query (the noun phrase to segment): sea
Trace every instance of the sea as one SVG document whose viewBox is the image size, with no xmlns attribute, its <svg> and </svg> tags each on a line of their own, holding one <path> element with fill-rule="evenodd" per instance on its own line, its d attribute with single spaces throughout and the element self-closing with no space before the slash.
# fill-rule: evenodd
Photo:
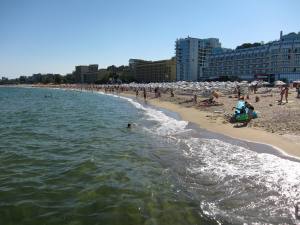
<svg viewBox="0 0 300 225">
<path fill-rule="evenodd" d="M 209 132 L 183 120 L 176 113 L 152 106 L 141 100 L 120 96 L 114 93 L 107 94 L 100 92 L 38 88 L 0 87 L 0 225 L 46 225 L 50 224 L 77 225 L 103 224 L 140 225 L 177 225 L 254 224 L 298 224 L 295 207 L 300 201 L 300 163 L 298 159 L 287 156 L 269 146 L 232 139 L 223 135 Z M 129 122 L 132 128 L 126 128 Z"/>
</svg>

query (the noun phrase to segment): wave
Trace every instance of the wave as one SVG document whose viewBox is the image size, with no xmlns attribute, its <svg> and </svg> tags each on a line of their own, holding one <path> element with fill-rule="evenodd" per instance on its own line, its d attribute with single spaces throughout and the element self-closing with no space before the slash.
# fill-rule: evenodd
<svg viewBox="0 0 300 225">
<path fill-rule="evenodd" d="M 174 138 L 178 141 L 185 144 L 187 148 L 183 148 L 182 152 L 188 163 L 186 168 L 185 187 L 188 192 L 193 193 L 194 198 L 199 198 L 201 210 L 218 221 L 224 219 L 233 223 L 242 223 L 250 221 L 254 223 L 264 221 L 285 223 L 286 222 L 295 223 L 294 212 L 294 206 L 295 202 L 300 201 L 300 163 L 281 158 L 274 155 L 263 153 L 259 153 L 247 148 L 225 142 L 227 141 L 214 139 L 192 138 L 187 135 L 180 135 L 188 130 L 187 127 L 188 122 L 174 119 L 158 109 L 146 107 L 130 98 L 109 94 L 108 95 L 126 100 L 138 109 L 143 110 L 149 119 L 157 121 L 160 125 L 151 129 L 154 133 Z"/>
<path fill-rule="evenodd" d="M 247 148 L 229 143 L 223 140 L 194 137 L 185 133 L 191 130 L 187 128 L 188 121 L 178 120 L 169 116 L 161 110 L 151 107 L 145 106 L 130 98 L 122 96 L 100 92 L 97 93 L 125 100 L 131 104 L 136 108 L 143 111 L 148 120 L 156 121 L 158 125 L 148 128 L 148 131 L 154 134 L 175 139 L 187 147 L 181 149 L 183 157 L 185 157 L 187 162 L 184 185 L 185 190 L 191 194 L 195 199 L 199 200 L 201 210 L 211 217 L 219 221 L 225 220 L 234 223 L 243 223 L 247 222 L 258 223 L 262 222 L 283 223 L 295 223 L 294 206 L 295 202 L 300 201 L 300 163 L 281 158 L 275 155 L 264 153 L 259 153 Z"/>
<path fill-rule="evenodd" d="M 295 223 L 294 212 L 294 207 L 295 203 L 300 201 L 300 163 L 283 159 L 274 155 L 263 153 L 258 153 L 240 146 L 233 145 L 216 139 L 205 139 L 191 138 L 184 141 L 189 147 L 185 154 L 190 163 L 187 169 L 189 176 L 208 179 L 210 190 L 207 192 L 207 186 L 197 182 L 190 184 L 189 189 L 199 191 L 206 196 L 210 196 L 210 191 L 215 190 L 215 198 L 206 198 L 201 205 L 202 210 L 207 212 L 211 215 L 221 215 L 229 221 L 233 218 L 240 218 L 240 222 L 256 222 L 265 221 L 267 217 L 271 222 L 286 222 Z"/>
<path fill-rule="evenodd" d="M 102 94 L 110 96 L 128 101 L 131 104 L 136 108 L 140 110 L 144 111 L 145 115 L 148 120 L 150 120 L 158 122 L 158 126 L 152 127 L 153 128 L 148 130 L 152 132 L 162 136 L 168 136 L 178 134 L 178 133 L 186 131 L 186 126 L 187 128 L 188 123 L 187 121 L 179 120 L 177 120 L 167 115 L 162 111 L 151 107 L 146 107 L 130 98 L 122 96 L 100 92 L 97 93 Z"/>
</svg>

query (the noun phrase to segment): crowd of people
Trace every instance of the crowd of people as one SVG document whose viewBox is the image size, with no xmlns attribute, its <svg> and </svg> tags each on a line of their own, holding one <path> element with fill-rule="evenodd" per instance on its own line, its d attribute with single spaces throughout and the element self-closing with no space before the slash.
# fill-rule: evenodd
<svg viewBox="0 0 300 225">
<path fill-rule="evenodd" d="M 249 103 L 249 96 L 254 94 L 256 103 L 261 100 L 256 94 L 260 86 L 256 83 L 252 85 L 245 83 L 210 83 L 206 86 L 198 82 L 195 84 L 191 83 L 175 83 L 163 84 L 159 83 L 143 84 L 138 84 L 134 83 L 130 84 L 110 85 L 86 85 L 74 84 L 62 85 L 59 87 L 66 88 L 96 91 L 101 91 L 107 93 L 114 93 L 118 94 L 123 93 L 129 93 L 134 94 L 138 98 L 142 97 L 145 101 L 148 98 L 160 98 L 164 95 L 173 98 L 177 95 L 181 97 L 185 95 L 185 103 L 191 102 L 196 106 L 218 106 L 223 104 L 222 102 L 218 102 L 220 96 L 228 95 L 228 97 L 235 98 L 237 99 L 237 101 L 231 122 L 244 121 L 249 121 L 252 119 L 257 117 L 257 115 L 252 104 Z M 278 104 L 284 104 L 283 101 L 285 98 L 285 104 L 288 103 L 289 93 L 291 91 L 289 85 L 281 85 L 280 88 Z M 297 97 L 300 98 L 300 83 L 296 85 Z M 190 95 L 190 100 L 188 99 Z"/>
</svg>

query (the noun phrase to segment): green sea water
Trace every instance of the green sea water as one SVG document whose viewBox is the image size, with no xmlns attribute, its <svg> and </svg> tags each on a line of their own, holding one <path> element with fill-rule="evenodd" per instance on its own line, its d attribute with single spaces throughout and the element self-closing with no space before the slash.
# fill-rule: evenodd
<svg viewBox="0 0 300 225">
<path fill-rule="evenodd" d="M 149 105 L 143 101 L 119 96 L 115 93 L 102 93 L 71 90 L 28 88 L 0 87 L 0 225 L 87 225 L 92 224 L 141 225 L 175 225 L 248 224 L 296 224 L 300 222 L 295 216 L 295 204 L 300 201 L 300 165 L 299 160 L 283 156 L 270 147 L 237 140 L 201 129 L 180 119 L 176 114 Z M 131 129 L 126 128 L 128 123 L 132 124 Z"/>
<path fill-rule="evenodd" d="M 25 224 L 31 225 L 54 224 L 86 225 L 94 224 L 214 224 L 213 220 L 209 219 L 200 212 L 198 203 L 179 191 L 173 172 L 168 169 L 168 165 L 176 154 L 176 146 L 169 142 L 165 142 L 145 133 L 139 125 L 143 118 L 142 113 L 125 101 L 93 93 L 84 93 L 72 91 L 22 88 L 0 88 L 0 221 L 0 225 Z M 128 122 L 136 123 L 130 130 L 126 128 Z"/>
</svg>

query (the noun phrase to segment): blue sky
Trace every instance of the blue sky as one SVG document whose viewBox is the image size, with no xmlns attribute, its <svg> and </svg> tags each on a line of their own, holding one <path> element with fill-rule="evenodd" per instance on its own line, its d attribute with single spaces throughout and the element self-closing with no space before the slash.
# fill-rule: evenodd
<svg viewBox="0 0 300 225">
<path fill-rule="evenodd" d="M 281 29 L 285 33 L 300 31 L 300 0 L 211 0 L 207 1 L 195 0 L 78 0 L 0 0 L 0 76 L 15 77 L 37 73 L 59 73 L 64 74 L 73 71 L 75 65 L 96 63 L 105 68 L 109 65 L 117 65 L 128 64 L 128 58 L 138 58 L 150 60 L 168 59 L 174 55 L 174 47 L 176 38 L 189 36 L 201 38 L 215 37 L 220 39 L 223 47 L 233 48 L 245 42 L 254 42 L 277 40 Z"/>
</svg>

